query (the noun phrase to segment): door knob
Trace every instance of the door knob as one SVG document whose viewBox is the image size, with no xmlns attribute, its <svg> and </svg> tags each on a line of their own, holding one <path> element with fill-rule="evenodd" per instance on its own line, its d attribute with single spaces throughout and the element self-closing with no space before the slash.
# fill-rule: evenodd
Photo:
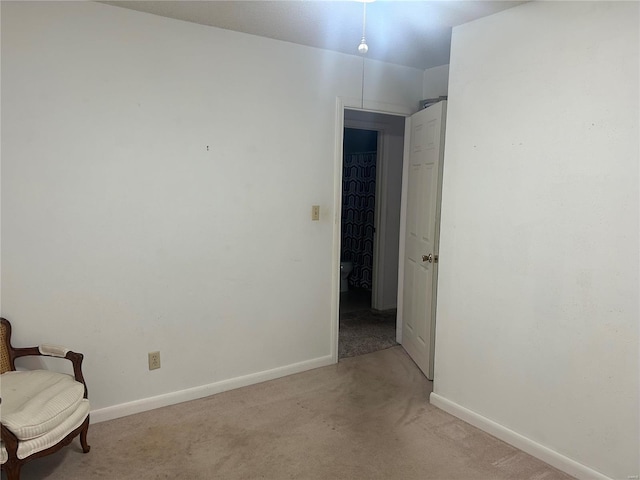
<svg viewBox="0 0 640 480">
<path fill-rule="evenodd" d="M 422 255 L 422 258 L 423 262 L 427 262 L 432 263 L 433 261 L 433 256 L 431 253 L 427 255 Z"/>
</svg>

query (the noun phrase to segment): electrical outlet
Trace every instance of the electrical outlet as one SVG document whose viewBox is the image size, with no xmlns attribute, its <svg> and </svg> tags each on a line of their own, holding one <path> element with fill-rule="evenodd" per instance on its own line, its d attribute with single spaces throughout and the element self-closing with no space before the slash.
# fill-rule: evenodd
<svg viewBox="0 0 640 480">
<path fill-rule="evenodd" d="M 149 370 L 159 369 L 161 367 L 160 358 L 160 353 L 161 352 L 158 351 L 154 352 L 149 352 L 148 355 Z"/>
<path fill-rule="evenodd" d="M 320 215 L 320 206 L 318 205 L 313 205 L 312 207 L 311 220 L 314 221 L 319 221 Z"/>
</svg>

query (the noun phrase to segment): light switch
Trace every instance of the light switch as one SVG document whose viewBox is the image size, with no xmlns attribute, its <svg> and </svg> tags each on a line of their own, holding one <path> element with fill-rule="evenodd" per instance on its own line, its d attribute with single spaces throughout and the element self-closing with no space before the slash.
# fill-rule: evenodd
<svg viewBox="0 0 640 480">
<path fill-rule="evenodd" d="M 314 205 L 312 206 L 311 219 L 313 221 L 319 221 L 320 215 L 320 206 L 318 205 Z"/>
</svg>

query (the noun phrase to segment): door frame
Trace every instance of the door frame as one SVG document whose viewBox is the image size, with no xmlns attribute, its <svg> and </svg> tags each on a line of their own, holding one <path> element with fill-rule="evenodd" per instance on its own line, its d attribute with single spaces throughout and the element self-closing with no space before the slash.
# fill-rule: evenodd
<svg viewBox="0 0 640 480">
<path fill-rule="evenodd" d="M 344 119 L 345 109 L 356 110 L 405 117 L 405 131 L 402 176 L 400 226 L 400 260 L 403 256 L 404 252 L 406 217 L 406 194 L 407 184 L 406 179 L 408 164 L 407 160 L 408 148 L 408 118 L 415 112 L 403 105 L 372 102 L 368 102 L 367 108 L 363 108 L 359 99 L 355 99 L 344 97 L 336 97 L 336 124 L 334 154 L 334 206 L 332 260 L 332 309 L 330 334 L 331 338 L 331 356 L 334 364 L 338 362 L 339 311 L 340 295 L 340 262 L 341 238 L 342 184 L 343 149 L 345 123 Z M 399 301 L 397 306 L 396 339 L 401 344 L 402 336 L 402 302 Z M 398 298 L 402 298 L 402 286 L 404 274 L 403 262 L 399 262 L 398 281 Z"/>
</svg>

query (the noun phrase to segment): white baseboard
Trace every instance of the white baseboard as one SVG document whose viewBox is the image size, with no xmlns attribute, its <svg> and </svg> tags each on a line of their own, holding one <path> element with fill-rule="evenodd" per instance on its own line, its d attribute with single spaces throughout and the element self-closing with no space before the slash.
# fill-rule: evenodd
<svg viewBox="0 0 640 480">
<path fill-rule="evenodd" d="M 187 389 L 116 405 L 91 411 L 91 423 L 97 423 L 122 417 L 158 408 L 201 398 L 237 388 L 259 383 L 312 369 L 334 364 L 333 357 L 330 355 L 265 371 Z"/>
<path fill-rule="evenodd" d="M 435 393 L 430 393 L 430 403 L 439 408 L 490 434 L 519 449 L 547 463 L 560 470 L 581 480 L 612 480 L 611 478 L 571 459 L 493 421 L 453 402 Z"/>
</svg>

